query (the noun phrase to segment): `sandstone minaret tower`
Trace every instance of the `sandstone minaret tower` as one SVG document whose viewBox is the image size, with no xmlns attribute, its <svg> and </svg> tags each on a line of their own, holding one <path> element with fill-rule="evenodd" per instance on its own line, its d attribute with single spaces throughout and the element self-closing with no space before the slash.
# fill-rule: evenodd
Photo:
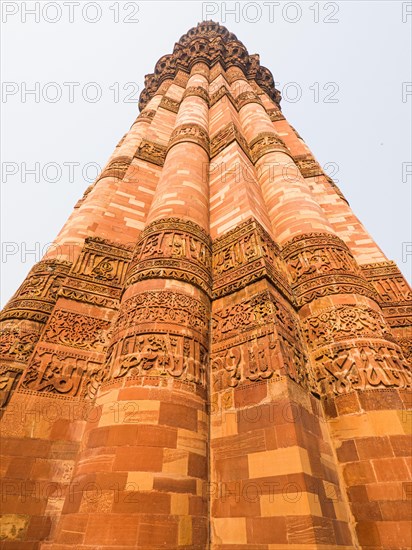
<svg viewBox="0 0 412 550">
<path fill-rule="evenodd" d="M 398 549 L 412 546 L 409 518 L 412 494 L 411 445 L 411 338 L 411 291 L 396 265 L 388 260 L 352 212 L 345 197 L 318 164 L 305 142 L 283 116 L 271 73 L 224 27 L 209 20 L 188 31 L 147 77 L 140 101 L 140 114 L 119 143 L 96 182 L 87 189 L 46 255 L 34 268 L 1 313 L 2 467 L 2 549 L 52 550 L 188 549 L 198 550 L 343 549 Z"/>
</svg>

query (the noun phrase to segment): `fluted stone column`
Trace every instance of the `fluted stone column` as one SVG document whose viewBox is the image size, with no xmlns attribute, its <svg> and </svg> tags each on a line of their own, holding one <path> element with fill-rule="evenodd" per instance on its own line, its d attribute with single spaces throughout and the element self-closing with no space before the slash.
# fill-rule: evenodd
<svg viewBox="0 0 412 550">
<path fill-rule="evenodd" d="M 294 169 L 294 162 L 288 150 L 274 130 L 269 116 L 251 89 L 238 96 L 240 103 L 240 118 L 257 167 L 265 165 L 274 171 L 269 179 L 269 170 L 259 170 L 261 184 L 270 214 L 275 237 L 282 246 L 282 255 L 287 264 L 310 360 L 309 367 L 316 383 L 312 390 L 322 398 L 338 458 L 342 465 L 339 469 L 350 501 L 359 543 L 384 548 L 393 529 L 391 521 L 399 520 L 400 540 L 407 545 L 406 524 L 401 502 L 397 511 L 382 513 L 372 488 L 382 487 L 388 478 L 384 468 L 399 468 L 399 478 L 408 479 L 410 475 L 400 445 L 406 445 L 407 421 L 402 412 L 412 380 L 410 368 L 383 315 L 375 289 L 369 284 L 346 244 L 335 233 L 324 211 L 316 201 L 297 167 L 293 178 L 289 169 L 284 168 L 287 163 Z M 387 449 L 381 454 L 373 447 L 387 435 Z M 364 487 L 361 499 L 354 497 L 353 487 Z M 372 512 L 369 517 L 363 511 L 366 504 Z M 234 85 L 243 77 L 238 72 Z M 248 87 L 244 78 L 241 86 Z"/>
<path fill-rule="evenodd" d="M 107 381 L 102 384 L 96 403 L 101 419 L 88 428 L 83 451 L 76 466 L 73 482 L 79 484 L 75 499 L 67 499 L 53 549 L 71 540 L 71 525 L 79 520 L 79 514 L 89 512 L 87 527 L 77 540 L 77 549 L 94 545 L 104 548 L 121 541 L 144 548 L 206 548 L 208 539 L 208 504 L 204 497 L 208 475 L 208 433 L 207 402 L 209 317 L 211 282 L 211 248 L 209 235 L 209 196 L 207 175 L 208 153 L 208 67 L 198 63 L 192 69 L 170 139 L 162 172 L 148 216 L 147 224 L 138 241 L 126 276 L 125 287 L 107 358 Z M 106 497 L 104 508 L 89 505 L 84 488 L 94 482 Z"/>
</svg>

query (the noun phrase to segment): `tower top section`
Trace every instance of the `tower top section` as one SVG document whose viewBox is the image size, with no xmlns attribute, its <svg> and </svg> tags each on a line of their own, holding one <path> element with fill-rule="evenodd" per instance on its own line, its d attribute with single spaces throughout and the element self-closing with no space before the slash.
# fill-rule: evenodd
<svg viewBox="0 0 412 550">
<path fill-rule="evenodd" d="M 259 54 L 249 54 L 243 43 L 225 27 L 214 21 L 203 21 L 183 35 L 174 47 L 173 53 L 165 55 L 159 59 L 152 74 L 146 75 L 145 80 L 145 87 L 140 95 L 139 104 L 140 110 L 144 109 L 149 100 L 155 95 L 159 87 L 164 80 L 173 79 L 179 70 L 189 73 L 193 65 L 203 61 L 210 68 L 217 63 L 221 64 L 224 70 L 232 66 L 237 66 L 242 70 L 248 80 L 253 80 L 268 94 L 270 98 L 278 104 L 280 103 L 280 92 L 276 89 L 272 74 L 266 67 L 260 66 Z"/>
</svg>

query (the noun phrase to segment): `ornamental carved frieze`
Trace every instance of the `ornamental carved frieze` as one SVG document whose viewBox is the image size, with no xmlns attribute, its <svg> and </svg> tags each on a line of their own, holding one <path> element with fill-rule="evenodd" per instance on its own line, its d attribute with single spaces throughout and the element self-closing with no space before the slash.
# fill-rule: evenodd
<svg viewBox="0 0 412 550">
<path fill-rule="evenodd" d="M 108 177 L 119 179 L 122 180 L 130 165 L 132 161 L 132 157 L 123 156 L 119 156 L 112 160 L 110 162 L 100 175 L 98 179 L 102 179 Z"/>
<path fill-rule="evenodd" d="M 268 278 L 283 295 L 292 301 L 292 295 L 287 278 L 285 268 L 280 257 L 279 248 L 259 223 L 250 218 L 222 236 L 213 241 L 213 297 L 217 298 L 231 293 L 241 289 L 253 282 L 263 278 Z"/>
<path fill-rule="evenodd" d="M 249 146 L 253 162 L 255 163 L 263 156 L 268 153 L 273 152 L 277 152 L 281 151 L 290 154 L 285 144 L 281 138 L 277 134 L 269 132 L 264 132 L 259 134 L 250 142 Z"/>
<path fill-rule="evenodd" d="M 100 354 L 91 354 L 79 352 L 75 350 L 71 351 L 58 349 L 41 344 L 36 347 L 36 351 L 18 385 L 18 392 L 44 393 L 63 398 L 77 398 L 81 399 L 93 397 L 93 391 L 89 389 L 90 381 L 96 379 L 96 374 L 102 370 L 102 363 L 104 356 Z"/>
<path fill-rule="evenodd" d="M 14 320 L 3 322 L 0 331 L 0 356 L 2 361 L 18 362 L 25 363 L 31 355 L 38 340 L 43 324 L 38 323 L 34 323 L 30 321 L 20 321 Z"/>
<path fill-rule="evenodd" d="M 176 75 L 183 73 L 189 74 L 194 66 L 196 71 L 203 71 L 204 76 L 208 77 L 208 70 L 219 63 L 225 71 L 230 67 L 237 68 L 240 74 L 237 78 L 253 80 L 276 103 L 280 103 L 280 93 L 275 88 L 273 77 L 269 70 L 260 65 L 258 56 L 249 54 L 243 44 L 231 33 L 217 23 L 207 21 L 201 23 L 186 34 L 176 43 L 172 54 L 161 57 L 155 67 L 154 73 L 146 76 L 145 81 L 145 87 L 140 96 L 139 107 L 142 111 L 151 98 L 157 93 L 162 83 L 169 79 L 176 79 Z M 236 76 L 233 70 L 226 75 L 229 82 Z M 202 67 L 202 63 L 207 66 Z"/>
<path fill-rule="evenodd" d="M 185 88 L 186 88 L 188 80 L 189 80 L 190 76 L 188 73 L 179 70 L 174 78 L 173 83 L 174 84 L 180 87 Z"/>
<path fill-rule="evenodd" d="M 285 120 L 285 118 L 281 110 L 276 108 L 274 109 L 268 109 L 267 112 L 272 122 L 276 122 L 278 121 Z"/>
<path fill-rule="evenodd" d="M 349 204 L 347 200 L 340 189 L 336 184 L 331 177 L 327 176 L 319 164 L 311 154 L 309 154 L 294 156 L 294 161 L 298 167 L 301 173 L 304 178 L 320 178 L 332 187 L 336 194 L 343 200 L 348 204 Z M 298 137 L 302 139 L 293 127 L 291 127 Z"/>
<path fill-rule="evenodd" d="M 121 286 L 124 281 L 128 265 L 132 256 L 132 245 L 127 246 L 112 242 L 96 237 L 87 237 L 85 241 L 82 251 L 75 263 L 70 273 L 71 278 L 77 278 L 96 283 L 101 283 L 112 286 Z M 88 289 L 85 286 L 84 290 Z"/>
<path fill-rule="evenodd" d="M 149 140 L 143 139 L 141 143 L 137 149 L 134 156 L 139 159 L 147 161 L 158 166 L 163 166 L 165 159 L 166 155 L 167 147 L 155 142 Z"/>
<path fill-rule="evenodd" d="M 294 238 L 282 248 L 282 255 L 288 266 L 290 276 L 297 303 L 300 306 L 318 298 L 332 294 L 361 294 L 376 300 L 377 296 L 375 291 L 364 277 L 359 267 L 345 243 L 339 237 L 330 234 L 314 233 L 309 233 Z"/>
<path fill-rule="evenodd" d="M 240 109 L 246 105 L 252 103 L 256 103 L 260 105 L 262 105 L 262 101 L 256 93 L 252 91 L 246 91 L 241 93 L 237 96 L 236 101 L 237 108 L 240 112 Z"/>
<path fill-rule="evenodd" d="M 138 294 L 123 302 L 116 321 L 113 328 L 113 339 L 116 339 L 119 334 L 130 329 L 134 330 L 137 325 L 148 323 L 157 323 L 176 324 L 180 326 L 185 326 L 202 334 L 206 335 L 208 330 L 209 305 L 208 300 L 203 301 L 184 294 L 171 291 L 146 291 Z"/>
<path fill-rule="evenodd" d="M 246 383 L 260 381 L 275 378 L 279 379 L 281 377 L 280 366 L 280 351 L 279 342 L 274 333 L 256 333 L 254 337 L 241 343 L 237 343 L 233 342 L 231 346 L 222 347 L 212 353 L 210 365 L 212 380 L 212 390 L 217 392 L 242 385 Z"/>
<path fill-rule="evenodd" d="M 66 278 L 71 266 L 71 262 L 52 259 L 38 262 L 31 270 L 23 283 L 7 304 L 0 315 L 0 320 L 13 319 L 25 319 L 42 323 L 46 322 L 56 302 L 58 293 L 62 285 Z"/>
<path fill-rule="evenodd" d="M 174 129 L 171 135 L 170 140 L 168 146 L 168 150 L 175 145 L 179 143 L 191 142 L 201 146 L 209 155 L 210 147 L 210 142 L 208 133 L 206 129 L 201 126 L 197 124 L 184 124 Z"/>
<path fill-rule="evenodd" d="M 210 105 L 211 107 L 224 97 L 226 101 L 227 100 L 230 101 L 232 105 L 236 110 L 237 111 L 238 110 L 238 106 L 235 99 L 228 88 L 224 85 L 222 85 L 214 92 L 210 93 Z"/>
<path fill-rule="evenodd" d="M 302 335 L 296 313 L 279 294 L 275 295 L 267 290 L 213 312 L 212 319 L 212 344 L 211 365 L 214 391 L 218 391 L 267 379 L 274 381 L 287 377 L 313 392 L 317 392 L 308 363 L 308 359 L 302 340 Z"/>
<path fill-rule="evenodd" d="M 323 175 L 323 171 L 318 162 L 314 159 L 312 155 L 309 154 L 305 155 L 294 156 L 294 161 L 298 167 L 301 173 L 304 178 L 313 177 L 320 175 Z"/>
<path fill-rule="evenodd" d="M 82 280 L 76 277 L 69 277 L 59 291 L 59 296 L 75 301 L 112 309 L 118 309 L 122 290 L 119 286 L 108 286 L 108 284 L 94 283 Z"/>
<path fill-rule="evenodd" d="M 212 343 L 219 342 L 250 330 L 261 325 L 266 325 L 270 323 L 274 323 L 275 317 L 275 311 L 273 302 L 272 302 L 270 293 L 266 291 L 253 296 L 249 300 L 244 300 L 223 309 L 214 311 L 212 317 Z"/>
<path fill-rule="evenodd" d="M 114 344 L 109 350 L 106 367 L 107 375 L 105 380 L 116 380 L 125 377 L 147 377 L 172 378 L 204 386 L 206 382 L 206 372 L 208 361 L 207 349 L 204 343 L 189 333 L 182 334 L 179 330 L 174 331 L 171 329 L 162 331 L 153 329 L 146 332 L 142 330 L 129 334 Z"/>
<path fill-rule="evenodd" d="M 365 305 L 345 304 L 324 309 L 316 314 L 305 319 L 303 323 L 303 331 L 309 346 L 312 348 L 341 340 L 360 338 L 382 338 L 390 340 L 394 340 L 382 314 Z"/>
<path fill-rule="evenodd" d="M 164 218 L 149 224 L 143 232 L 136 247 L 127 275 L 126 283 L 127 287 L 138 281 L 151 278 L 168 278 L 181 280 L 194 284 L 210 295 L 211 289 L 211 241 L 209 235 L 199 226 L 193 222 L 176 218 Z"/>
<path fill-rule="evenodd" d="M 86 315 L 75 312 L 58 309 L 52 314 L 42 335 L 42 341 L 46 342 L 59 344 L 84 350 L 102 352 L 106 349 L 108 345 L 109 331 L 111 326 L 111 322 L 107 320 Z"/>
<path fill-rule="evenodd" d="M 135 122 L 135 123 L 141 121 L 149 122 L 150 123 L 152 121 L 156 114 L 156 110 L 150 109 L 145 109 L 140 113 Z"/>
<path fill-rule="evenodd" d="M 410 303 L 412 306 L 412 290 L 403 276 L 399 269 L 393 261 L 362 265 L 362 270 L 365 276 L 375 288 L 383 305 Z"/>
<path fill-rule="evenodd" d="M 250 160 L 251 158 L 249 147 L 247 141 L 243 135 L 234 123 L 230 122 L 225 126 L 216 134 L 211 138 L 210 149 L 210 155 L 211 159 L 217 156 L 221 152 L 230 144 L 235 140 Z"/>
<path fill-rule="evenodd" d="M 176 113 L 179 111 L 180 101 L 177 101 L 169 97 L 165 96 L 163 96 L 159 106 L 174 113 Z"/>
<path fill-rule="evenodd" d="M 0 415 L 4 410 L 4 408 L 10 400 L 11 394 L 15 391 L 17 387 L 22 374 L 22 370 L 17 366 L 10 363 L 0 364 Z"/>
<path fill-rule="evenodd" d="M 412 386 L 412 372 L 398 346 L 388 342 L 364 341 L 355 345 L 351 343 L 329 345 L 325 347 L 317 349 L 313 356 L 313 362 L 317 384 L 321 395 L 330 397 L 355 391 L 390 388 L 407 389 Z"/>
<path fill-rule="evenodd" d="M 207 104 L 209 107 L 210 98 L 209 100 L 209 95 L 207 90 L 201 86 L 191 86 L 186 88 L 184 93 L 183 98 L 184 99 L 188 97 L 199 97 L 204 100 Z"/>
<path fill-rule="evenodd" d="M 398 336 L 397 341 L 402 350 L 404 356 L 409 365 L 412 365 L 412 335 L 409 335 L 409 337 L 399 337 Z"/>
</svg>

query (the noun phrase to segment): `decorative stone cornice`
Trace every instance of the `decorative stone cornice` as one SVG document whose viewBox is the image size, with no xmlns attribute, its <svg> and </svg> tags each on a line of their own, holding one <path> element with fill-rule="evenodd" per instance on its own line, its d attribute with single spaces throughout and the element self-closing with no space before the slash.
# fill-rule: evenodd
<svg viewBox="0 0 412 550">
<path fill-rule="evenodd" d="M 142 110 L 156 93 L 164 80 L 175 79 L 179 70 L 189 74 L 194 65 L 203 63 L 210 68 L 219 62 L 225 71 L 231 66 L 239 68 L 247 79 L 256 82 L 259 86 L 276 104 L 280 104 L 280 92 L 276 90 L 274 80 L 271 72 L 260 64 L 258 55 L 250 55 L 244 45 L 238 40 L 236 36 L 218 23 L 211 21 L 204 21 L 188 31 L 175 45 L 173 53 L 160 58 L 155 67 L 154 73 L 147 75 L 145 79 L 145 87 L 140 96 L 139 106 Z"/>
</svg>

